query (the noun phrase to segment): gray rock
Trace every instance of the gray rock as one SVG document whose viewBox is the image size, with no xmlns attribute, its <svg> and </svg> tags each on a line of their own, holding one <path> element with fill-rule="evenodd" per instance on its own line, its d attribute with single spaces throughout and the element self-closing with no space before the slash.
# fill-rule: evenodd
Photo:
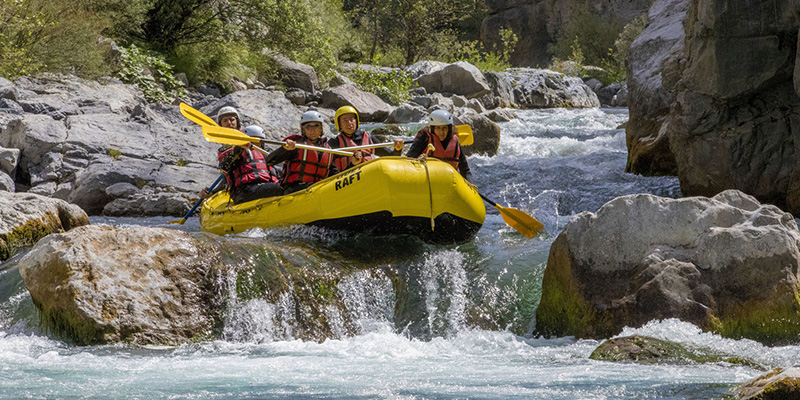
<svg viewBox="0 0 800 400">
<path fill-rule="evenodd" d="M 435 94 L 429 95 L 430 103 L 428 107 L 428 111 L 431 112 L 435 110 L 440 109 L 446 110 L 452 113 L 454 111 L 455 107 L 451 98 L 445 97 L 439 93 L 433 93 Z"/>
<path fill-rule="evenodd" d="M 494 71 L 486 71 L 484 75 L 492 90 L 492 93 L 486 95 L 481 98 L 484 105 L 487 109 L 502 108 L 516 107 L 514 95 L 514 89 L 512 85 L 512 81 L 506 78 L 506 76 Z"/>
<path fill-rule="evenodd" d="M 519 119 L 519 117 L 513 110 L 507 109 L 496 109 L 485 112 L 484 115 L 494 122 L 506 122 L 510 121 L 514 119 Z"/>
<path fill-rule="evenodd" d="M 285 92 L 285 97 L 295 105 L 302 105 L 306 104 L 306 92 L 300 89 L 290 89 Z"/>
<path fill-rule="evenodd" d="M 63 123 L 54 120 L 50 117 L 43 115 L 35 115 L 25 114 L 10 122 L 0 138 L 0 146 L 11 148 L 22 149 L 20 164 L 42 164 L 44 154 L 54 152 L 61 153 L 67 137 L 67 130 Z M 23 165 L 26 170 L 28 165 Z"/>
<path fill-rule="evenodd" d="M 411 65 L 405 67 L 405 71 L 409 73 L 413 80 L 423 75 L 429 74 L 434 72 L 439 71 L 449 64 L 443 62 L 435 61 L 423 60 L 425 61 L 419 61 Z"/>
<path fill-rule="evenodd" d="M 467 105 L 468 101 L 465 97 L 457 95 L 454 95 L 449 97 L 452 102 L 454 107 L 464 107 Z"/>
<path fill-rule="evenodd" d="M 491 90 L 482 73 L 473 65 L 462 61 L 448 65 L 441 69 L 430 73 L 419 76 L 415 81 L 418 85 L 425 88 L 429 93 L 436 92 L 446 92 L 465 96 L 469 98 L 479 97 L 491 91 Z"/>
<path fill-rule="evenodd" d="M 596 93 L 600 90 L 603 86 L 602 82 L 594 78 L 590 78 L 584 82 L 590 89 Z"/>
<path fill-rule="evenodd" d="M 613 83 L 613 84 L 603 87 L 597 92 L 598 99 L 602 105 L 611 105 L 614 97 L 621 88 L 621 85 L 618 83 Z"/>
<path fill-rule="evenodd" d="M 0 171 L 0 191 L 13 192 L 15 192 L 15 185 L 13 180 L 9 175 L 4 172 Z"/>
<path fill-rule="evenodd" d="M 352 106 L 358 110 L 361 121 L 383 122 L 389 115 L 392 111 L 393 107 L 385 102 L 376 95 L 366 92 L 361 91 L 352 85 L 343 85 L 324 90 L 322 96 L 322 105 L 327 108 L 336 109 L 342 106 L 348 105 Z"/>
<path fill-rule="evenodd" d="M 139 344 L 165 344 L 174 345 L 204 338 L 211 334 L 212 324 L 210 314 L 214 308 L 205 292 L 204 279 L 209 273 L 209 260 L 213 255 L 207 254 L 189 234 L 176 230 L 142 227 L 127 229 L 120 229 L 107 226 L 85 226 L 68 233 L 51 235 L 38 243 L 19 263 L 19 270 L 47 328 L 80 344 L 98 344 L 124 342 Z"/>
<path fill-rule="evenodd" d="M 419 96 L 415 96 L 410 99 L 410 101 L 422 106 L 424 108 L 429 108 L 431 104 L 431 98 L 427 96 L 423 95 Z"/>
<path fill-rule="evenodd" d="M 728 190 L 712 198 L 698 197 L 670 199 L 644 194 L 621 196 L 607 203 L 595 213 L 583 212 L 574 217 L 552 245 L 543 280 L 542 298 L 536 313 L 537 333 L 550 335 L 603 338 L 618 334 L 624 326 L 639 327 L 654 319 L 677 318 L 726 337 L 743 337 L 767 343 L 796 339 L 800 331 L 800 318 L 794 309 L 795 295 L 800 277 L 800 232 L 793 216 L 771 205 L 762 205 L 754 198 L 736 190 Z"/>
<path fill-rule="evenodd" d="M 332 87 L 343 85 L 349 85 L 347 84 L 355 85 L 355 83 L 347 77 L 338 72 L 335 72 L 329 83 L 329 86 Z"/>
<path fill-rule="evenodd" d="M 385 123 L 408 123 L 419 122 L 425 119 L 428 115 L 427 111 L 421 106 L 414 103 L 403 103 L 394 109 L 387 119 Z"/>
<path fill-rule="evenodd" d="M 0 171 L 4 172 L 8 174 L 12 174 L 15 170 L 19 162 L 20 150 L 15 148 L 6 148 L 0 147 Z"/>
<path fill-rule="evenodd" d="M 61 200 L 49 198 L 29 193 L 11 193 L 0 191 L 0 261 L 5 260 L 17 252 L 20 248 L 34 245 L 38 240 L 52 233 L 69 230 L 89 223 L 86 213 L 78 207 Z"/>
<path fill-rule="evenodd" d="M 486 111 L 486 110 L 481 102 L 477 99 L 470 99 L 465 106 L 474 110 L 478 113 L 480 114 Z"/>
<path fill-rule="evenodd" d="M 278 63 L 281 82 L 288 88 L 298 88 L 308 92 L 313 92 L 319 89 L 319 81 L 316 73 L 313 67 L 305 64 L 294 62 L 283 55 L 278 53 L 273 53 L 272 58 Z"/>
<path fill-rule="evenodd" d="M 109 186 L 106 188 L 105 193 L 112 198 L 117 199 L 115 198 L 127 197 L 131 196 L 139 192 L 139 188 L 130 183 L 125 182 L 121 182 Z"/>
<path fill-rule="evenodd" d="M 572 78 L 553 71 L 523 68 L 516 68 L 495 74 L 496 79 L 506 81 L 501 86 L 513 88 L 513 103 L 522 108 L 542 108 L 563 107 L 578 108 L 599 107 L 600 103 L 595 93 L 578 78 Z"/>
<path fill-rule="evenodd" d="M 0 98 L 0 111 L 11 114 L 21 114 L 25 111 L 21 105 L 13 100 L 4 98 Z"/>
<path fill-rule="evenodd" d="M 626 107 L 628 104 L 628 97 L 629 93 L 627 88 L 627 84 L 623 82 L 618 92 L 613 97 L 611 102 L 611 106 L 616 107 Z"/>
<path fill-rule="evenodd" d="M 626 141 L 628 149 L 628 158 L 626 172 L 648 175 L 675 175 L 677 166 L 674 155 L 670 149 L 669 136 L 665 134 L 669 121 L 666 117 L 675 98 L 672 91 L 680 76 L 678 69 L 679 64 L 684 57 L 684 23 L 690 3 L 690 0 L 656 0 L 648 13 L 650 23 L 632 44 L 626 61 L 628 89 L 630 93 L 629 113 L 630 117 L 626 130 Z"/>
<path fill-rule="evenodd" d="M 486 117 L 469 108 L 457 109 L 453 116 L 456 125 L 468 125 L 473 129 L 474 141 L 472 145 L 461 147 L 466 155 L 477 154 L 485 154 L 491 156 L 496 155 L 500 141 L 500 127 Z"/>
<path fill-rule="evenodd" d="M 268 138 L 279 140 L 291 135 L 299 133 L 299 124 L 301 112 L 286 98 L 283 92 L 262 90 L 255 89 L 235 92 L 200 109 L 205 114 L 215 119 L 218 110 L 224 106 L 232 106 L 236 108 L 242 117 L 243 126 L 254 124 L 262 127 Z"/>
</svg>

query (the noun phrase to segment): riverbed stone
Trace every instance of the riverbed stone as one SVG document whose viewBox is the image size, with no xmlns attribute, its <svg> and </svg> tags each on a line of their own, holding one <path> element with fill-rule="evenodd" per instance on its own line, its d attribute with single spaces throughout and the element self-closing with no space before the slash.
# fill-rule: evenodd
<svg viewBox="0 0 800 400">
<path fill-rule="evenodd" d="M 480 114 L 469 108 L 455 109 L 454 119 L 455 125 L 469 125 L 473 131 L 474 141 L 472 145 L 462 147 L 462 151 L 467 155 L 476 154 L 485 154 L 491 156 L 496 155 L 500 141 L 500 127 L 495 123 L 485 116 Z"/>
<path fill-rule="evenodd" d="M 546 335 L 603 338 L 618 334 L 624 326 L 639 327 L 654 319 L 676 318 L 731 338 L 748 338 L 765 343 L 796 341 L 800 331 L 800 302 L 795 294 L 800 290 L 800 232 L 793 216 L 771 205 L 762 205 L 753 197 L 736 190 L 728 190 L 712 198 L 698 197 L 671 199 L 645 194 L 622 196 L 607 203 L 595 213 L 583 212 L 573 218 L 552 245 L 542 284 L 542 298 L 536 313 L 536 331 Z"/>
<path fill-rule="evenodd" d="M 667 340 L 637 335 L 609 339 L 600 344 L 588 358 L 595 360 L 618 362 L 632 362 L 644 364 L 675 364 L 727 362 L 727 363 L 744 365 L 758 369 L 764 369 L 763 366 L 751 360 L 718 352 L 708 348 L 689 346 Z"/>
<path fill-rule="evenodd" d="M 375 94 L 359 90 L 355 85 L 343 85 L 326 89 L 322 93 L 322 106 L 327 108 L 334 109 L 348 105 L 353 107 L 358 111 L 361 122 L 383 122 L 393 110 L 392 106 L 385 102 Z"/>
<path fill-rule="evenodd" d="M 580 78 L 570 77 L 554 71 L 548 70 L 525 68 L 512 68 L 502 72 L 494 73 L 494 79 L 499 82 L 498 87 L 507 89 L 500 91 L 511 90 L 511 94 L 499 93 L 500 97 L 510 96 L 513 100 L 515 106 L 522 108 L 544 108 L 557 107 L 582 108 L 599 107 L 600 103 L 597 96 Z"/>
<path fill-rule="evenodd" d="M 20 248 L 32 246 L 40 239 L 52 233 L 66 231 L 89 223 L 87 214 L 78 207 L 65 201 L 46 197 L 30 193 L 13 193 L 0 191 L 0 261 L 6 260 L 17 252 Z"/>
<path fill-rule="evenodd" d="M 743 384 L 733 390 L 734 399 L 739 400 L 771 400 L 794 399 L 800 398 L 800 368 L 793 367 L 791 368 L 777 368 L 765 374 Z"/>
</svg>

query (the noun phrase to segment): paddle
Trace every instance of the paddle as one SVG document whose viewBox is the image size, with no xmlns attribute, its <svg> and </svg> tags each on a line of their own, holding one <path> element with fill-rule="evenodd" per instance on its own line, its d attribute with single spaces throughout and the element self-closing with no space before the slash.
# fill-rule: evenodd
<svg viewBox="0 0 800 400">
<path fill-rule="evenodd" d="M 249 143 L 261 143 L 259 142 L 283 146 L 286 142 L 275 140 L 267 140 L 249 136 L 243 133 L 233 129 L 216 126 L 209 126 L 207 125 L 202 127 L 203 134 L 207 141 L 215 143 L 227 144 L 240 146 Z M 294 145 L 299 148 L 330 153 L 340 155 L 349 156 L 353 155 L 353 151 L 349 151 L 299 144 Z"/>
<path fill-rule="evenodd" d="M 474 140 L 473 131 L 469 125 L 456 125 L 459 143 L 463 146 L 468 146 L 473 144 Z"/>
<path fill-rule="evenodd" d="M 382 143 L 379 143 L 364 145 L 340 148 L 338 150 L 349 151 L 360 150 L 365 149 L 369 149 L 392 146 L 394 145 L 394 142 L 386 142 Z M 463 127 L 467 130 L 463 133 L 459 132 L 458 137 L 460 144 L 464 146 L 471 145 L 473 142 L 473 138 L 471 128 L 467 125 L 461 125 L 458 127 Z M 415 138 L 405 137 L 401 137 L 403 138 L 398 138 L 403 140 L 405 144 L 412 142 Z"/>
<path fill-rule="evenodd" d="M 194 205 L 184 216 L 184 217 L 178 220 L 174 220 L 169 222 L 169 224 L 175 224 L 175 223 L 183 225 L 186 221 L 195 211 L 200 205 L 204 199 L 200 198 Z M 225 174 L 220 174 L 210 187 L 207 189 L 206 193 L 211 193 L 221 181 Z"/>
<path fill-rule="evenodd" d="M 495 202 L 480 193 L 479 194 L 481 198 L 495 207 L 500 212 L 503 219 L 506 223 L 520 233 L 529 238 L 533 238 L 543 227 L 543 224 L 527 214 L 518 209 L 502 207 Z"/>
<path fill-rule="evenodd" d="M 201 112 L 182 102 L 181 102 L 179 107 L 183 116 L 199 125 L 204 126 L 219 126 L 213 119 L 207 116 Z"/>
</svg>

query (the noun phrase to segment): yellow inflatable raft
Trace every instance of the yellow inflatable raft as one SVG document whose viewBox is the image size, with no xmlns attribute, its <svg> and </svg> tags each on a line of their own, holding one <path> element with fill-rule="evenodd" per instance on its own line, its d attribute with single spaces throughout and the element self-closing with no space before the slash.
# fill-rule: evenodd
<svg viewBox="0 0 800 400">
<path fill-rule="evenodd" d="M 256 227 L 264 228 L 293 224 L 304 224 L 378 235 L 391 234 L 411 234 L 433 243 L 459 243 L 472 239 L 483 224 L 486 211 L 482 200 L 475 187 L 470 184 L 449 164 L 435 159 L 428 159 L 427 163 L 404 157 L 383 157 L 350 169 L 315 184 L 304 190 L 287 195 L 262 199 L 236 205 L 230 203 L 227 192 L 219 192 L 204 202 L 200 215 L 201 228 L 205 231 L 218 234 L 237 233 Z"/>
</svg>

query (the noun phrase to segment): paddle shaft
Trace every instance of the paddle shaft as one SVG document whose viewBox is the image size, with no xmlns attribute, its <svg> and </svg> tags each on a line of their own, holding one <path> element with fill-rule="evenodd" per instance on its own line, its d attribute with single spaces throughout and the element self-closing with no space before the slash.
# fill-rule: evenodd
<svg viewBox="0 0 800 400">
<path fill-rule="evenodd" d="M 532 217 L 521 211 L 516 209 L 503 207 L 498 204 L 479 192 L 478 191 L 479 196 L 485 201 L 494 206 L 500 213 L 506 223 L 513 228 L 527 237 L 532 238 L 543 228 L 543 225 Z"/>
<path fill-rule="evenodd" d="M 204 199 L 200 198 L 194 205 L 184 216 L 181 220 L 177 221 L 173 221 L 181 224 L 182 225 L 196 210 L 201 204 Z M 224 174 L 220 174 L 210 187 L 208 188 L 207 193 L 211 193 L 216 187 L 220 183 L 224 176 Z"/>
</svg>

